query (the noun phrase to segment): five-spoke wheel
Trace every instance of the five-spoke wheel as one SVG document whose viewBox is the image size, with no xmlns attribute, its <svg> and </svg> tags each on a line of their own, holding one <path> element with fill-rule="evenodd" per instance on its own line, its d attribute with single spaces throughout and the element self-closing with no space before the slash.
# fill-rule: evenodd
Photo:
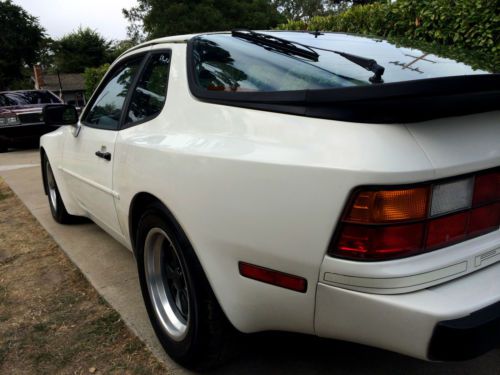
<svg viewBox="0 0 500 375">
<path fill-rule="evenodd" d="M 165 207 L 158 203 L 146 209 L 139 220 L 135 245 L 135 250 L 143 298 L 152 324 L 156 334 L 167 353 L 180 364 L 193 369 L 205 369 L 215 366 L 224 359 L 233 331 L 217 301 L 195 253 L 192 247 L 181 229 L 171 217 Z"/>
</svg>

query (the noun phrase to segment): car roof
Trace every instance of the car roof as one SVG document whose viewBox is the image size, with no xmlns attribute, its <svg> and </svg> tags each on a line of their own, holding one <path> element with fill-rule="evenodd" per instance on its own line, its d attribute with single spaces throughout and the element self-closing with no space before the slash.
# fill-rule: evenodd
<svg viewBox="0 0 500 375">
<path fill-rule="evenodd" d="M 120 57 L 121 57 L 130 52 L 146 47 L 159 44 L 168 43 L 186 43 L 192 38 L 199 35 L 203 35 L 208 33 L 197 33 L 195 34 L 187 34 L 171 36 L 163 37 L 147 41 L 139 44 L 129 49 L 123 53 Z"/>
<path fill-rule="evenodd" d="M 47 92 L 50 90 L 42 89 L 39 90 L 35 89 L 26 89 L 24 90 L 12 90 L 0 91 L 0 94 L 9 93 L 26 92 Z"/>
</svg>

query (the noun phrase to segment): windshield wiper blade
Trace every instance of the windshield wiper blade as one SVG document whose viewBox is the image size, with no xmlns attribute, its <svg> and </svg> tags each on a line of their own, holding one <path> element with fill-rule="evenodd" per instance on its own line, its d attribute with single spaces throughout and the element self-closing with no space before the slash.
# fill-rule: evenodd
<svg viewBox="0 0 500 375">
<path fill-rule="evenodd" d="M 379 65 L 376 60 L 344 52 L 307 45 L 298 42 L 294 42 L 266 34 L 256 32 L 249 30 L 232 30 L 232 36 L 248 40 L 261 45 L 270 47 L 283 52 L 292 54 L 306 58 L 316 62 L 319 60 L 319 54 L 313 50 L 320 50 L 337 54 L 358 65 L 369 71 L 374 72 L 373 76 L 369 78 L 370 82 L 375 84 L 379 83 L 383 83 L 382 75 L 384 74 L 385 68 Z"/>
<path fill-rule="evenodd" d="M 319 58 L 319 54 L 317 53 L 308 46 L 303 45 L 299 43 L 291 42 L 287 40 L 273 36 L 248 30 L 232 30 L 232 36 L 247 40 L 263 46 L 270 47 L 282 52 L 298 56 L 317 62 Z"/>
<path fill-rule="evenodd" d="M 372 83 L 383 83 L 382 75 L 384 74 L 385 68 L 381 66 L 373 59 L 368 58 L 339 51 L 327 49 L 311 46 L 311 48 L 325 51 L 335 53 L 360 66 L 364 68 L 369 71 L 373 72 L 375 74 L 368 79 Z"/>
</svg>

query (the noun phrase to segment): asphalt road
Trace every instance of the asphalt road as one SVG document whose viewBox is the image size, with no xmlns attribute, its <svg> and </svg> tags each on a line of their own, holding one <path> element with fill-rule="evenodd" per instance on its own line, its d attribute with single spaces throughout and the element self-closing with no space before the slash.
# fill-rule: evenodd
<svg viewBox="0 0 500 375">
<path fill-rule="evenodd" d="M 0 154 L 0 174 L 19 197 L 103 297 L 119 312 L 126 323 L 148 346 L 173 374 L 188 374 L 164 354 L 150 327 L 140 294 L 134 259 L 131 253 L 96 226 L 90 223 L 63 227 L 52 220 L 46 198 L 43 193 L 38 155 L 38 150 L 23 150 Z M 244 335 L 236 343 L 233 358 L 225 367 L 213 372 L 219 374 L 371 374 L 425 374 L 500 374 L 500 347 L 472 361 L 456 363 L 430 363 L 389 352 L 355 344 L 301 335 L 277 333 Z"/>
</svg>

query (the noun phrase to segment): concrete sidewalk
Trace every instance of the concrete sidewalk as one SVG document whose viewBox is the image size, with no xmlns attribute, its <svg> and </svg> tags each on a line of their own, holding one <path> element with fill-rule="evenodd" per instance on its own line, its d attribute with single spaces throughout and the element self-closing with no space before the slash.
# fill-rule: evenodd
<svg viewBox="0 0 500 375">
<path fill-rule="evenodd" d="M 46 197 L 43 192 L 38 152 L 39 151 L 19 151 L 0 154 L 0 175 L 50 234 L 96 289 L 121 316 L 134 333 L 142 340 L 173 374 L 184 374 L 189 372 L 181 368 L 166 355 L 155 337 L 146 313 L 139 287 L 135 262 L 131 253 L 94 224 L 84 224 L 68 226 L 59 225 L 52 219 Z M 495 350 L 477 359 L 461 363 L 444 364 L 428 363 L 388 352 L 357 345 L 299 335 L 277 334 L 251 335 L 245 339 L 234 360 L 216 372 L 226 374 L 330 374 L 334 373 L 365 374 L 463 374 L 500 374 L 500 349 Z"/>
</svg>

